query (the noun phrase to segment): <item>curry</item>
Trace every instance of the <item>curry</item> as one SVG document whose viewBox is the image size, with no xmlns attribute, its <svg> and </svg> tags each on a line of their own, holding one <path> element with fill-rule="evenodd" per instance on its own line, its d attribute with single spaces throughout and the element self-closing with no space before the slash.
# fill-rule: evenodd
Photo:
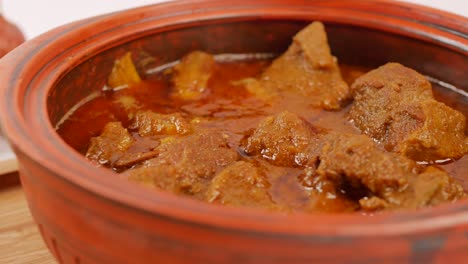
<svg viewBox="0 0 468 264">
<path fill-rule="evenodd" d="M 274 211 L 333 212 L 415 209 L 463 199 L 466 194 L 461 183 L 468 174 L 467 162 L 468 142 L 466 131 L 467 98 L 428 81 L 426 77 L 398 63 L 389 63 L 373 70 L 351 65 L 340 65 L 331 52 L 324 27 L 320 22 L 314 22 L 298 33 L 285 53 L 275 58 L 260 54 L 214 55 L 201 51 L 190 52 L 177 63 L 151 74 L 139 73 L 133 63 L 131 53 L 117 59 L 106 87 L 74 111 L 57 129 L 65 141 L 84 155 L 96 166 L 106 167 L 114 171 L 115 175 L 144 186 L 217 204 L 261 208 Z"/>
</svg>

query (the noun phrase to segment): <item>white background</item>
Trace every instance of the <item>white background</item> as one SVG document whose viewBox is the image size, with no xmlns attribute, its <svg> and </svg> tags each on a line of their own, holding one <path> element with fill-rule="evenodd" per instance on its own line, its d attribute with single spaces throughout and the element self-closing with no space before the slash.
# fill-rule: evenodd
<svg viewBox="0 0 468 264">
<path fill-rule="evenodd" d="M 27 38 L 32 38 L 57 26 L 76 20 L 96 15 L 128 8 L 161 2 L 164 0 L 3 0 L 3 8 L 4 16 L 8 19 L 18 24 L 25 34 Z M 459 14 L 459 15 L 468 16 L 468 0 L 407 0 L 407 1 L 442 9 Z"/>
</svg>

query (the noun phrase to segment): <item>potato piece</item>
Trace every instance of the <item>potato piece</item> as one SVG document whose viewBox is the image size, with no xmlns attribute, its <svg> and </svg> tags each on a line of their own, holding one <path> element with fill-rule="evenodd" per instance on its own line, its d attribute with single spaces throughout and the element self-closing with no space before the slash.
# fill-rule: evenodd
<svg viewBox="0 0 468 264">
<path fill-rule="evenodd" d="M 212 74 L 215 63 L 213 56 L 207 53 L 199 51 L 194 51 L 185 56 L 178 65 L 174 66 L 174 74 L 172 79 L 174 86 L 173 96 L 185 100 L 193 100 L 199 98 L 207 88 L 207 84 Z"/>
<path fill-rule="evenodd" d="M 113 68 L 109 76 L 108 81 L 108 85 L 113 89 L 125 87 L 130 87 L 139 84 L 141 81 L 141 79 L 132 60 L 131 56 L 131 52 L 127 52 L 125 55 L 115 61 Z"/>
</svg>

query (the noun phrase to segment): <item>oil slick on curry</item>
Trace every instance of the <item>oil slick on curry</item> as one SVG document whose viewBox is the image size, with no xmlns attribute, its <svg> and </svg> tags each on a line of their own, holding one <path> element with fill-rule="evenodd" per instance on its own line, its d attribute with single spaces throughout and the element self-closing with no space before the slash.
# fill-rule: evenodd
<svg viewBox="0 0 468 264">
<path fill-rule="evenodd" d="M 320 22 L 314 22 L 295 35 L 287 51 L 273 60 L 247 56 L 241 60 L 222 61 L 207 52 L 193 51 L 182 58 L 178 64 L 161 72 L 149 75 L 137 72 L 130 54 L 117 58 L 106 88 L 98 97 L 79 108 L 58 128 L 62 137 L 97 166 L 104 166 L 115 171 L 116 175 L 148 187 L 167 191 L 212 203 L 260 208 L 274 211 L 333 212 L 414 209 L 462 199 L 466 195 L 459 177 L 468 174 L 464 156 L 468 151 L 464 111 L 460 112 L 436 100 L 437 92 L 426 78 L 417 72 L 398 63 L 389 63 L 371 71 L 347 65 L 340 65 L 331 52 L 324 27 Z M 74 133 L 82 127 L 85 132 Z"/>
</svg>

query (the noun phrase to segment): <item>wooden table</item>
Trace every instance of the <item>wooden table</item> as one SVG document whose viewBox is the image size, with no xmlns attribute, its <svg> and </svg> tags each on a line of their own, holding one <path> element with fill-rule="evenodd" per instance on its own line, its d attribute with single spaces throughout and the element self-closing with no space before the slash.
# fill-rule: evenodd
<svg viewBox="0 0 468 264">
<path fill-rule="evenodd" d="M 0 263 L 17 264 L 22 264 L 26 263 L 35 264 L 55 264 L 57 263 L 46 247 L 30 214 L 25 197 L 20 184 L 17 173 L 6 175 L 0 175 Z"/>
</svg>

